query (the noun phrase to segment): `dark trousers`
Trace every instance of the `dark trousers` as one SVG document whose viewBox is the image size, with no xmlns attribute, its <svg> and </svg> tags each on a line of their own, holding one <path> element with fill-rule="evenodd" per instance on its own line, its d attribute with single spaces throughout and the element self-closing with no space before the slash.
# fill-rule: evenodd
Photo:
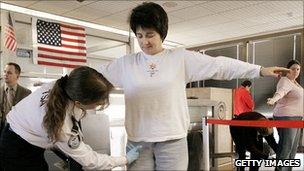
<svg viewBox="0 0 304 171">
<path fill-rule="evenodd" d="M 2 133 L 2 132 L 4 128 L 5 122 L 4 120 L 3 122 L 1 117 L 0 120 L 0 138 Z"/>
<path fill-rule="evenodd" d="M 239 157 L 238 159 L 242 160 L 246 159 L 246 148 L 245 144 L 235 143 L 236 147 L 236 152 L 238 153 Z M 262 136 L 259 136 L 256 144 L 256 148 L 262 151 L 263 149 L 263 140 Z M 251 153 L 250 154 L 250 159 L 255 159 L 257 160 L 262 159 L 256 155 L 257 154 Z M 259 169 L 259 167 L 257 166 L 251 166 L 249 169 L 249 171 L 258 171 Z M 245 169 L 245 167 L 237 167 L 237 171 L 244 171 Z"/>
<path fill-rule="evenodd" d="M 48 171 L 48 166 L 44 158 L 44 153 L 45 149 L 35 146 L 29 143 L 23 139 L 18 135 L 11 130 L 9 126 L 9 124 L 6 124 L 2 132 L 0 139 L 0 171 Z"/>
</svg>

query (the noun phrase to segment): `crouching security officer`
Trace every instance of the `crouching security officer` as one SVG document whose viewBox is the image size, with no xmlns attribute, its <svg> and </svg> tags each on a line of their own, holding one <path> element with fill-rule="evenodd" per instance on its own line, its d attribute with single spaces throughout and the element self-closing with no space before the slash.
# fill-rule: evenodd
<svg viewBox="0 0 304 171">
<path fill-rule="evenodd" d="M 252 127 L 234 126 L 230 126 L 230 132 L 236 147 L 236 152 L 237 152 L 239 156 L 238 160 L 239 159 L 243 160 L 247 158 L 245 154 L 247 149 L 250 153 L 251 159 L 257 159 L 255 160 L 263 159 L 267 159 L 269 156 L 268 152 L 265 152 L 263 145 L 263 137 L 267 141 L 268 145 L 276 152 L 278 148 L 278 145 L 275 140 L 273 134 L 273 128 L 271 127 Z M 257 112 L 244 112 L 246 113 L 242 113 L 232 120 L 268 120 L 266 117 L 261 114 Z M 250 166 L 249 171 L 258 171 L 260 167 L 256 166 Z M 238 166 L 237 171 L 243 171 L 246 169 L 243 167 L 239 167 Z"/>
<path fill-rule="evenodd" d="M 100 170 L 111 169 L 118 166 L 122 166 L 135 160 L 139 157 L 139 147 L 134 147 L 127 153 L 126 157 L 113 157 L 93 151 L 91 147 L 82 141 L 82 134 L 79 122 L 86 114 L 86 110 L 95 109 L 100 106 L 101 110 L 109 104 L 109 93 L 113 87 L 102 75 L 92 68 L 83 66 L 75 69 L 67 76 L 63 77 L 55 82 L 43 85 L 43 86 L 17 104 L 7 115 L 7 123 L 2 133 L 0 140 L 0 165 L 1 171 L 18 171 L 22 170 L 35 171 L 48 171 L 48 166 L 44 157 L 44 153 L 45 149 L 56 148 L 72 158 L 82 166 L 84 170 Z"/>
</svg>

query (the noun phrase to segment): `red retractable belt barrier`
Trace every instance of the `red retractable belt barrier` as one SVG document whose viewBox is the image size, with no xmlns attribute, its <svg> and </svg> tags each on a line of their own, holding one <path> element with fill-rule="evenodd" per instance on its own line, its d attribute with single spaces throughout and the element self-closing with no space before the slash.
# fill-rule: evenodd
<svg viewBox="0 0 304 171">
<path fill-rule="evenodd" d="M 207 123 L 212 124 L 229 125 L 236 126 L 255 127 L 271 127 L 288 128 L 304 128 L 304 121 L 300 120 L 225 120 L 211 119 L 207 119 Z"/>
</svg>

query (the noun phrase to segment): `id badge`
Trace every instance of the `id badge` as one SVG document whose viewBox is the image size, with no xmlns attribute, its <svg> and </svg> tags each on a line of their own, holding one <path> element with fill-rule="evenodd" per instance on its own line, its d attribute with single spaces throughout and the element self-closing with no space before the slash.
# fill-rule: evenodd
<svg viewBox="0 0 304 171">
<path fill-rule="evenodd" d="M 80 140 L 79 135 L 71 135 L 71 136 L 68 141 L 68 146 L 73 149 L 74 149 L 78 148 L 80 144 Z"/>
</svg>

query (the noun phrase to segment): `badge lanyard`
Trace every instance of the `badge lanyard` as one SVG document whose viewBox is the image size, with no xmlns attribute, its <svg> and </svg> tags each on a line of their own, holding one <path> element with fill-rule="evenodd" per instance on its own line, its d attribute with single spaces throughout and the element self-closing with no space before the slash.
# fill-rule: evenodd
<svg viewBox="0 0 304 171">
<path fill-rule="evenodd" d="M 81 126 L 80 121 L 77 121 L 72 115 L 71 119 L 72 119 L 73 126 L 71 130 L 71 133 L 72 131 L 73 135 L 72 134 L 68 141 L 68 146 L 73 149 L 75 149 L 79 147 L 81 140 L 80 136 L 79 129 L 80 128 L 81 131 Z M 79 127 L 77 126 L 78 123 Z"/>
</svg>

